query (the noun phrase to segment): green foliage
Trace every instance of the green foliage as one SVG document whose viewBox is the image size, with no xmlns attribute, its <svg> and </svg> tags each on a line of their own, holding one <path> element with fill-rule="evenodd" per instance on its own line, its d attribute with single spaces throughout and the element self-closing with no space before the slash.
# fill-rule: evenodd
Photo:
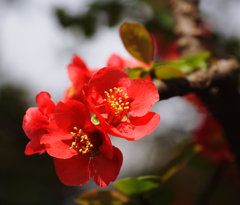
<svg viewBox="0 0 240 205">
<path fill-rule="evenodd" d="M 95 114 L 91 117 L 91 122 L 96 125 L 99 125 L 100 124 L 99 120 Z"/>
<path fill-rule="evenodd" d="M 55 14 L 58 18 L 61 24 L 64 28 L 71 27 L 69 26 L 79 27 L 84 33 L 86 37 L 90 37 L 91 36 L 95 33 L 96 29 L 97 20 L 95 14 L 90 12 L 85 15 L 74 16 L 74 17 L 67 13 L 65 10 L 59 8 L 55 10 Z"/>
<path fill-rule="evenodd" d="M 78 28 L 82 30 L 86 37 L 89 37 L 93 35 L 96 31 L 98 22 L 99 22 L 99 18 L 102 14 L 106 15 L 107 19 L 107 23 L 103 23 L 106 24 L 110 27 L 114 26 L 115 25 L 120 21 L 120 17 L 122 12 L 124 8 L 124 5 L 118 1 L 95 1 L 90 4 L 89 5 L 88 9 L 85 13 L 81 14 L 74 15 L 70 14 L 65 10 L 61 8 L 56 8 L 55 11 L 55 15 L 56 15 L 58 19 L 60 24 L 65 28 L 72 27 Z"/>
<path fill-rule="evenodd" d="M 124 204 L 127 205 L 129 200 L 127 197 L 120 193 L 116 191 L 112 190 L 105 190 L 101 191 L 95 190 L 90 190 L 79 195 L 75 200 L 78 203 L 84 205 L 124 205 Z"/>
<path fill-rule="evenodd" d="M 207 69 L 208 65 L 207 61 L 210 56 L 210 53 L 208 52 L 201 52 L 201 53 L 191 56 L 181 58 L 181 59 L 175 61 L 165 62 L 156 62 L 153 64 L 153 68 L 155 68 L 155 72 L 160 72 L 157 70 L 164 66 L 168 66 L 169 70 L 172 70 L 168 72 L 172 74 L 172 76 L 176 75 L 177 72 L 175 71 L 177 70 L 182 73 L 187 75 L 188 74 L 194 71 L 202 69 Z"/>
<path fill-rule="evenodd" d="M 144 78 L 148 76 L 149 74 L 149 70 L 146 69 L 142 67 L 134 67 L 136 68 L 126 69 L 126 71 L 128 74 L 131 80 L 140 78 Z"/>
<path fill-rule="evenodd" d="M 76 14 L 70 14 L 66 9 L 62 8 L 55 8 L 55 14 L 60 24 L 64 29 L 69 27 L 82 30 L 86 37 L 89 37 L 93 35 L 101 25 L 106 25 L 110 27 L 116 26 L 122 21 L 126 19 L 131 19 L 140 22 L 150 31 L 163 33 L 167 38 L 172 38 L 173 34 L 172 28 L 173 30 L 174 21 L 171 10 L 169 9 L 168 2 L 165 0 L 158 1 L 152 0 L 151 1 L 147 0 L 100 0 L 94 0 L 89 3 L 87 7 L 85 12 L 80 12 Z M 154 14 L 149 18 L 148 12 L 149 8 Z"/>
<path fill-rule="evenodd" d="M 131 178 L 126 178 L 122 180 L 120 180 L 114 183 L 114 186 L 120 191 L 125 194 L 129 196 L 135 196 L 140 195 L 147 192 L 160 186 L 162 182 L 160 177 L 158 176 L 143 176 L 145 177 Z"/>
<path fill-rule="evenodd" d="M 153 44 L 151 36 L 144 26 L 138 23 L 134 22 L 125 22 L 120 28 L 119 32 L 123 43 L 128 52 L 134 57 L 140 61 L 149 64 L 153 57 Z"/>
<path fill-rule="evenodd" d="M 156 77 L 159 79 L 163 80 L 175 78 L 183 77 L 186 75 L 180 70 L 175 68 L 168 65 L 165 65 L 157 67 L 154 69 Z"/>
</svg>

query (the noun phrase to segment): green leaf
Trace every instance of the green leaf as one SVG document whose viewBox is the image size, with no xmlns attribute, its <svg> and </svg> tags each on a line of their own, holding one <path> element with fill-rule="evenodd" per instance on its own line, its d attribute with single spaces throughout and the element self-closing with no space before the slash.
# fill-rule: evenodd
<svg viewBox="0 0 240 205">
<path fill-rule="evenodd" d="M 201 146 L 197 146 L 193 144 L 186 144 L 180 151 L 180 153 L 161 170 L 159 175 L 161 176 L 163 182 L 165 182 L 167 180 L 178 171 L 192 159 L 196 154 L 202 150 L 202 148 Z"/>
<path fill-rule="evenodd" d="M 149 191 L 160 186 L 162 182 L 160 177 L 158 176 L 143 176 L 145 177 L 131 178 L 126 178 L 122 180 L 120 180 L 114 183 L 114 186 L 120 191 L 125 194 L 129 196 L 133 196 L 140 195 Z"/>
<path fill-rule="evenodd" d="M 105 190 L 101 191 L 95 190 L 92 190 L 84 192 L 78 196 L 75 200 L 78 203 L 84 205 L 113 205 L 128 204 L 129 199 L 124 195 L 116 191 L 112 190 Z"/>
<path fill-rule="evenodd" d="M 136 79 L 147 77 L 149 74 L 149 70 L 142 67 L 136 67 L 128 69 L 126 71 L 128 74 L 131 80 Z"/>
<path fill-rule="evenodd" d="M 183 77 L 186 75 L 183 72 L 178 69 L 175 68 L 168 65 L 164 65 L 162 66 L 156 67 L 155 70 L 155 74 L 157 78 L 163 80 L 175 78 Z"/>
<path fill-rule="evenodd" d="M 96 116 L 95 113 L 91 118 L 91 122 L 96 125 L 99 125 L 100 124 L 99 120 Z"/>
<path fill-rule="evenodd" d="M 164 188 L 160 188 L 155 190 L 147 196 L 146 201 L 150 203 L 152 205 L 171 205 L 174 201 L 176 197 L 175 198 L 175 193 L 170 189 Z"/>
<path fill-rule="evenodd" d="M 151 36 L 144 26 L 138 23 L 134 22 L 126 22 L 121 25 L 120 30 L 119 30 L 122 41 L 125 47 L 130 54 L 137 59 L 145 63 L 149 64 L 150 62 L 153 58 L 153 42 Z"/>
<path fill-rule="evenodd" d="M 207 60 L 210 56 L 210 52 L 208 52 L 206 51 L 193 56 L 190 56 L 182 58 L 178 60 L 166 62 L 157 62 L 153 64 L 153 68 L 156 68 L 162 66 L 169 66 L 169 67 L 177 69 L 186 75 L 194 71 L 201 69 L 207 69 L 208 65 Z"/>
</svg>

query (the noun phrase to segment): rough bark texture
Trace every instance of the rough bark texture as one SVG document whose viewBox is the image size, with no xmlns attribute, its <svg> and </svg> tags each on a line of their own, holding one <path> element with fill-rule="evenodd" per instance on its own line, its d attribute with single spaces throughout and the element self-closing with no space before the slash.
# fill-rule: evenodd
<svg viewBox="0 0 240 205">
<path fill-rule="evenodd" d="M 215 65 L 211 65 L 209 69 L 197 71 L 183 78 L 174 79 L 162 81 L 154 79 L 154 83 L 158 88 L 161 100 L 176 96 L 181 96 L 194 91 L 208 107 L 214 116 L 218 118 L 224 129 L 226 137 L 230 144 L 232 152 L 236 155 L 238 164 L 240 165 L 240 97 L 238 89 L 238 76 L 240 69 L 238 61 L 234 58 L 230 58 L 228 59 L 220 59 Z M 203 43 L 203 36 L 200 24 L 200 15 L 198 9 L 198 0 L 170 0 L 172 5 L 176 21 L 175 32 L 178 39 L 178 43 L 181 55 L 184 56 L 193 55 L 204 50 Z"/>
<path fill-rule="evenodd" d="M 201 20 L 200 15 L 198 9 L 198 0 L 171 0 L 172 5 L 175 18 L 175 33 L 178 39 L 178 46 L 181 52 L 181 55 L 184 56 L 193 55 L 198 53 L 204 50 L 203 44 L 202 39 L 203 41 L 203 32 L 200 26 Z"/>
</svg>

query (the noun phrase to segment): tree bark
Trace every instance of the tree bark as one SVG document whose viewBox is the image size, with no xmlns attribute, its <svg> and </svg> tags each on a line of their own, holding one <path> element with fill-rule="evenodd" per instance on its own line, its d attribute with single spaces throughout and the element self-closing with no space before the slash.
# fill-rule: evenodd
<svg viewBox="0 0 240 205">
<path fill-rule="evenodd" d="M 180 78 L 168 80 L 162 80 L 154 79 L 153 81 L 158 89 L 161 100 L 176 96 L 182 96 L 190 92 L 195 92 L 207 106 L 212 114 L 219 120 L 224 129 L 226 138 L 229 142 L 232 151 L 236 156 L 237 161 L 240 166 L 240 97 L 238 89 L 238 77 L 240 69 L 239 62 L 234 58 L 232 57 L 228 59 L 221 59 L 215 64 L 210 66 L 210 68 L 206 70 L 200 70 L 190 74 L 183 78 Z M 175 32 L 181 56 L 186 56 L 193 55 L 205 50 L 203 42 L 204 38 L 202 29 L 201 28 L 201 20 L 198 8 L 199 0 L 170 0 L 175 18 Z"/>
</svg>

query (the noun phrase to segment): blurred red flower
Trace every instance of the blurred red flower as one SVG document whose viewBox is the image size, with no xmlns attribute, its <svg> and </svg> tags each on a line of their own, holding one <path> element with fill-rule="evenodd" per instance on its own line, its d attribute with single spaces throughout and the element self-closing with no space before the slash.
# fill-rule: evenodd
<svg viewBox="0 0 240 205">
<path fill-rule="evenodd" d="M 91 112 L 93 112 L 97 117 L 103 130 L 112 135 L 124 138 L 130 140 L 137 140 L 144 136 L 153 132 L 159 123 L 160 119 L 159 115 L 153 112 L 149 112 L 155 102 L 159 101 L 159 96 L 158 91 L 154 84 L 150 81 L 141 79 L 130 80 L 129 76 L 119 68 L 111 67 L 106 67 L 100 70 L 90 79 L 89 84 L 85 84 L 83 87 L 84 96 L 86 100 L 85 104 L 87 105 Z"/>
<path fill-rule="evenodd" d="M 158 61 L 168 61 L 177 60 L 180 56 L 179 50 L 178 47 L 177 42 L 175 39 L 171 38 L 169 40 L 169 36 L 166 37 L 162 34 L 158 32 L 152 32 L 151 35 L 153 39 L 154 43 L 155 51 L 155 60 Z"/>
<path fill-rule="evenodd" d="M 224 131 L 219 122 L 212 116 L 208 115 L 201 125 L 198 128 L 193 134 L 193 139 L 195 143 L 202 146 L 203 148 L 203 152 L 202 150 L 201 155 L 207 158 L 216 163 L 219 163 L 229 161 L 234 161 L 234 156 L 231 152 L 229 148 L 229 145 L 225 138 L 224 133 Z"/>
<path fill-rule="evenodd" d="M 41 143 L 45 144 L 47 153 L 54 157 L 54 161 L 56 173 L 63 184 L 73 186 L 79 186 L 88 182 L 91 176 L 97 185 L 101 187 L 107 186 L 110 182 L 115 180 L 119 173 L 122 164 L 123 158 L 121 151 L 112 145 L 109 136 L 98 126 L 94 125 L 91 121 L 91 115 L 87 108 L 80 102 L 72 100 L 70 100 L 65 103 L 61 102 L 58 103 L 55 110 L 55 121 L 51 122 L 48 128 L 49 134 L 42 136 Z"/>
<path fill-rule="evenodd" d="M 191 102 L 193 104 L 197 107 L 198 111 L 204 113 L 208 113 L 208 109 L 207 108 L 204 104 L 195 93 L 190 93 L 184 96 L 184 98 L 188 100 L 187 101 Z"/>
<path fill-rule="evenodd" d="M 48 133 L 47 130 L 48 125 L 49 127 L 49 123 L 52 119 L 55 108 L 55 103 L 51 100 L 51 96 L 46 92 L 40 92 L 36 97 L 36 102 L 39 108 L 35 107 L 32 107 L 27 110 L 23 120 L 23 129 L 25 132 L 27 136 L 31 141 L 27 144 L 25 151 L 25 155 L 30 155 L 35 153 L 39 153 L 41 154 L 45 152 L 45 145 L 40 144 L 40 141 L 43 136 Z"/>
<path fill-rule="evenodd" d="M 133 58 L 129 59 L 125 59 L 120 56 L 117 54 L 112 54 L 109 58 L 107 62 L 107 67 L 116 67 L 123 70 L 124 69 L 138 67 L 140 67 L 147 68 L 151 66 L 147 64 L 137 60 L 138 59 Z"/>
<path fill-rule="evenodd" d="M 72 63 L 68 65 L 67 69 L 68 71 L 68 75 L 72 83 L 71 87 L 67 89 L 66 93 L 64 94 L 63 101 L 66 102 L 66 101 L 71 99 L 80 101 L 80 102 L 84 101 L 82 99 L 82 86 L 84 83 L 88 83 L 93 74 L 97 71 L 95 70 L 90 70 L 85 63 L 79 56 L 75 55 L 74 55 L 72 59 Z"/>
</svg>

